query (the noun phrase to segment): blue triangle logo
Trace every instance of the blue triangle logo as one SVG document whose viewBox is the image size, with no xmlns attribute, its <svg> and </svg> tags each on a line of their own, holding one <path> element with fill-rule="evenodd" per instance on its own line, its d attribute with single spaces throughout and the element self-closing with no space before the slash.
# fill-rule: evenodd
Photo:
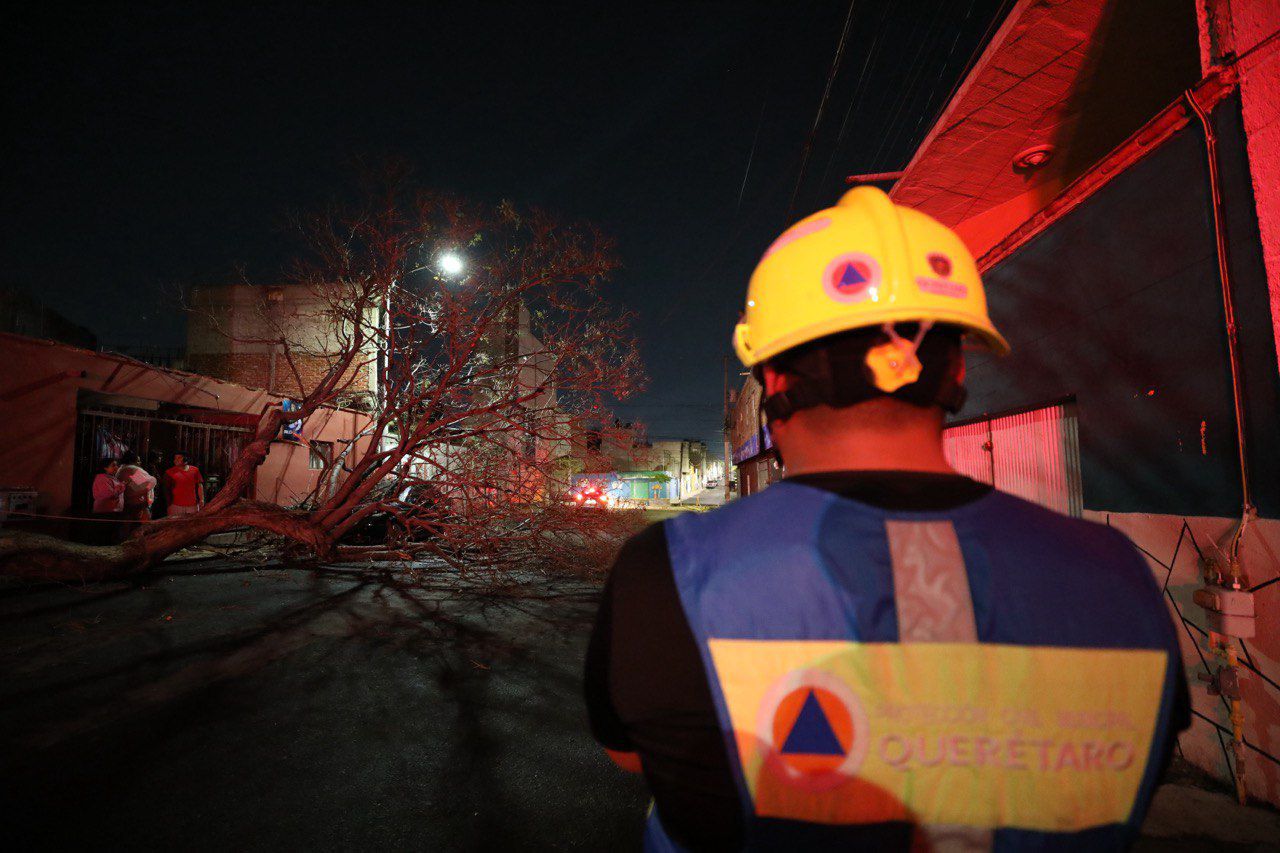
<svg viewBox="0 0 1280 853">
<path fill-rule="evenodd" d="M 810 690 L 793 726 L 780 751 L 785 754 L 844 755 L 845 751 L 839 742 L 814 692 Z"/>
<path fill-rule="evenodd" d="M 866 283 L 867 279 L 857 268 L 854 264 L 849 263 L 845 265 L 839 282 L 841 286 L 848 287 L 861 284 Z"/>
</svg>

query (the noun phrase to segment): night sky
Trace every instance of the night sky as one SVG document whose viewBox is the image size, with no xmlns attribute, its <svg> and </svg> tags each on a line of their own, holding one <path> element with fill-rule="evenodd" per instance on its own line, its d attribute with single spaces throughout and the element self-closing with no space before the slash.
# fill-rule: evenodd
<svg viewBox="0 0 1280 853">
<path fill-rule="evenodd" d="M 4 161 L 2 284 L 20 287 L 96 333 L 104 344 L 182 346 L 185 325 L 176 294 L 185 285 L 238 279 L 274 280 L 294 246 L 282 231 L 285 211 L 317 205 L 348 179 L 352 158 L 404 157 L 414 165 L 421 183 L 482 199 L 509 198 L 596 223 L 617 237 L 624 268 L 614 277 L 616 299 L 638 312 L 651 390 L 619 411 L 648 422 L 653 436 L 718 439 L 724 357 L 751 267 L 786 224 L 804 150 L 850 6 L 845 2 L 734 3 L 446 4 L 217 10 L 175 7 L 9 13 L 3 38 L 7 151 Z M 989 31 L 1002 0 L 855 0 L 849 37 L 790 220 L 835 201 L 849 173 L 902 169 Z"/>
</svg>

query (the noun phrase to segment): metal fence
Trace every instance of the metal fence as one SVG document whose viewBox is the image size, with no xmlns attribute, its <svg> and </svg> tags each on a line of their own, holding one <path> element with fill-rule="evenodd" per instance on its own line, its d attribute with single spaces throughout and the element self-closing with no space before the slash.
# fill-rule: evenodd
<svg viewBox="0 0 1280 853">
<path fill-rule="evenodd" d="M 177 452 L 184 453 L 189 463 L 199 468 L 205 480 L 206 497 L 212 497 L 225 482 L 227 475 L 249 437 L 248 428 L 201 423 L 183 415 L 170 416 L 138 410 L 103 406 L 78 412 L 76 430 L 73 483 L 76 505 L 84 509 L 89 506 L 91 483 L 102 459 L 119 457 L 128 452 L 137 453 L 147 471 L 159 478 L 172 464 L 172 455 Z"/>
<path fill-rule="evenodd" d="M 1067 515 L 1080 516 L 1083 510 L 1078 421 L 1074 402 L 1070 401 L 949 426 L 944 432 L 944 448 L 949 463 L 960 473 Z"/>
</svg>

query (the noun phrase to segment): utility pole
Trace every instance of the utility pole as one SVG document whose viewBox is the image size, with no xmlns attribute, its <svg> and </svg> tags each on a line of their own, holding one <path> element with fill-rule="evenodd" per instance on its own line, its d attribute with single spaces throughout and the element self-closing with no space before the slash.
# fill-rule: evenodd
<svg viewBox="0 0 1280 853">
<path fill-rule="evenodd" d="M 724 358 L 724 385 L 723 408 L 724 464 L 723 474 L 724 490 L 724 497 L 726 504 L 731 498 L 732 454 L 730 432 L 732 424 L 729 403 L 730 399 L 728 379 L 729 365 L 729 358 L 726 354 Z"/>
<path fill-rule="evenodd" d="M 681 502 L 686 498 L 683 492 L 683 486 L 684 482 L 683 477 L 684 470 L 683 466 L 684 462 L 686 439 L 680 439 L 679 453 L 678 480 L 680 486 Z"/>
</svg>

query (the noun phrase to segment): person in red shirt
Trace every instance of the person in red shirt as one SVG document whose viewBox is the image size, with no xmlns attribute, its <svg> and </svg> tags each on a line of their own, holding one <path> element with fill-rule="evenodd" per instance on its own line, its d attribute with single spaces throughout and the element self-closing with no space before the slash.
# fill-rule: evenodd
<svg viewBox="0 0 1280 853">
<path fill-rule="evenodd" d="M 203 478 L 198 468 L 188 463 L 184 453 L 174 453 L 174 466 L 165 472 L 165 484 L 168 503 L 167 515 L 174 516 L 195 514 L 202 509 L 204 501 Z"/>
</svg>

